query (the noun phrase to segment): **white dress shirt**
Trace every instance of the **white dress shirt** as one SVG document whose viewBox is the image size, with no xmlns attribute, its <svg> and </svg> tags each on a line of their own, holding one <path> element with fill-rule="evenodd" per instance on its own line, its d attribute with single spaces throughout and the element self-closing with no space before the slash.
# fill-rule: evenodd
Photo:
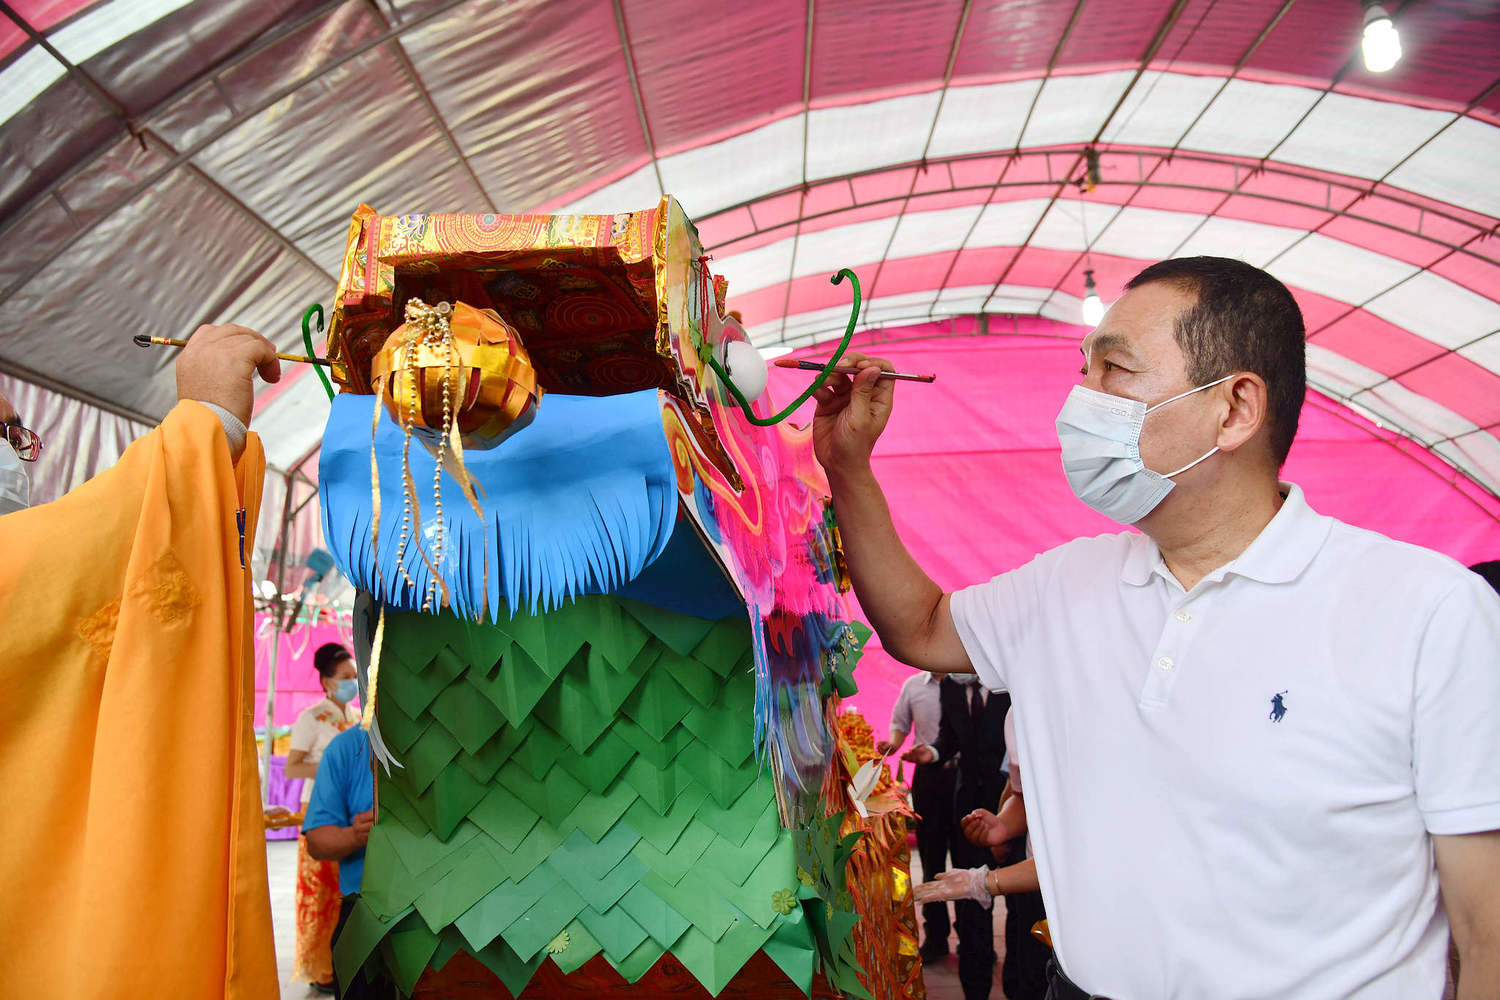
<svg viewBox="0 0 1500 1000">
<path fill-rule="evenodd" d="M 914 746 L 933 743 L 937 739 L 941 715 L 940 698 L 940 679 L 926 671 L 920 671 L 904 680 L 891 715 L 891 731 L 911 734 Z"/>
</svg>

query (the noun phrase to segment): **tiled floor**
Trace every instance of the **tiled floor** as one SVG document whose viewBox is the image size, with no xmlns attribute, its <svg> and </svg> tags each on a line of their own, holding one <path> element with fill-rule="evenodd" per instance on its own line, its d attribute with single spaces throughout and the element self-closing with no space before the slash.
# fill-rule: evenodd
<svg viewBox="0 0 1500 1000">
<path fill-rule="evenodd" d="M 288 840 L 267 842 L 267 855 L 277 958 L 282 1000 L 305 1000 L 319 995 L 306 984 L 291 982 L 295 935 L 294 910 L 294 892 L 296 872 L 296 841 Z M 929 1000 L 962 1000 L 963 996 L 957 975 L 956 939 L 956 935 L 950 937 L 950 956 L 924 970 Z M 997 956 L 1004 959 L 1004 906 L 997 900 L 994 923 L 997 930 L 995 945 Z M 999 983 L 999 964 L 998 960 L 991 1000 L 1004 1000 Z M 912 860 L 914 885 L 921 881 L 919 862 L 914 853 Z"/>
<path fill-rule="evenodd" d="M 322 996 L 305 983 L 292 983 L 295 937 L 295 922 L 294 899 L 296 875 L 297 848 L 295 840 L 267 841 L 267 860 L 276 952 L 278 964 L 278 977 L 281 984 L 280 1000 L 305 1000 L 305 998 Z"/>
</svg>

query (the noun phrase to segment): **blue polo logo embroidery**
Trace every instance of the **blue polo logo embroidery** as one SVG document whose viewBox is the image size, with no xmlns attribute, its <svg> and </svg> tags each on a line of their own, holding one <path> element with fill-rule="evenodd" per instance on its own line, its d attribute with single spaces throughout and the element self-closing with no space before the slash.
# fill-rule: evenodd
<svg viewBox="0 0 1500 1000">
<path fill-rule="evenodd" d="M 1271 711 L 1268 717 L 1271 721 L 1278 723 L 1283 719 L 1287 711 L 1287 707 L 1284 701 L 1284 695 L 1288 692 L 1284 690 L 1275 694 L 1271 700 Z"/>
</svg>

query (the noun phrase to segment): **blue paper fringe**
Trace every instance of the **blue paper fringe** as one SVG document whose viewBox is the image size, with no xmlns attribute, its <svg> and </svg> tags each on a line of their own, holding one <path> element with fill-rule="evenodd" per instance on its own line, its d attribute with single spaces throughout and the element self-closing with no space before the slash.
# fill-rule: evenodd
<svg viewBox="0 0 1500 1000">
<path fill-rule="evenodd" d="M 547 396 L 533 423 L 490 451 L 466 451 L 465 462 L 480 490 L 482 518 L 468 505 L 456 481 L 443 472 L 443 501 L 447 551 L 438 569 L 450 593 L 450 611 L 467 618 L 496 620 L 517 606 L 538 614 L 584 594 L 611 593 L 636 577 L 665 550 L 675 525 L 678 497 L 654 391 L 602 398 Z M 401 429 L 383 412 L 374 440 L 379 466 L 381 514 L 376 538 L 370 479 L 371 416 L 376 397 L 340 395 L 331 411 L 319 471 L 325 538 L 340 569 L 353 584 L 394 609 L 420 610 L 432 573 L 422 551 L 431 557 L 435 509 L 432 493 L 433 457 L 414 440 L 410 463 L 421 515 L 420 530 L 413 530 L 402 561 L 412 583 L 407 582 L 396 565 L 402 525 Z"/>
</svg>

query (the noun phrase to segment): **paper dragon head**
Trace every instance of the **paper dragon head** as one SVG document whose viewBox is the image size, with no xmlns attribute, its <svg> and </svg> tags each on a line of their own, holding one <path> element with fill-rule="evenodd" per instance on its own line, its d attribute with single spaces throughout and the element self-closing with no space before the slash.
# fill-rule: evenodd
<svg viewBox="0 0 1500 1000">
<path fill-rule="evenodd" d="M 851 990 L 859 975 L 888 973 L 893 892 L 845 879 L 859 829 L 891 830 L 871 864 L 891 880 L 900 822 L 858 819 L 845 790 L 856 767 L 838 749 L 838 697 L 849 694 L 861 640 L 841 597 L 848 586 L 826 486 L 805 427 L 755 425 L 729 404 L 712 361 L 726 343 L 748 344 L 742 327 L 725 313 L 726 282 L 711 274 L 694 226 L 669 197 L 652 210 L 605 216 L 485 215 L 382 216 L 365 206 L 354 215 L 328 339 L 343 391 L 333 402 L 319 466 L 325 538 L 343 574 L 387 612 L 371 676 L 375 753 L 393 765 L 380 779 L 381 818 L 372 833 L 364 877 L 373 943 L 386 927 L 476 956 L 518 993 L 546 958 L 567 972 L 600 950 L 617 971 L 639 977 L 669 950 L 715 994 L 763 943 L 808 994 L 815 970 Z M 679 894 L 678 837 L 740 881 Z M 580 908 L 538 914 L 524 888 L 562 878 Z M 409 949 L 413 982 L 433 952 Z M 483 888 L 493 906 L 468 900 Z"/>
</svg>

